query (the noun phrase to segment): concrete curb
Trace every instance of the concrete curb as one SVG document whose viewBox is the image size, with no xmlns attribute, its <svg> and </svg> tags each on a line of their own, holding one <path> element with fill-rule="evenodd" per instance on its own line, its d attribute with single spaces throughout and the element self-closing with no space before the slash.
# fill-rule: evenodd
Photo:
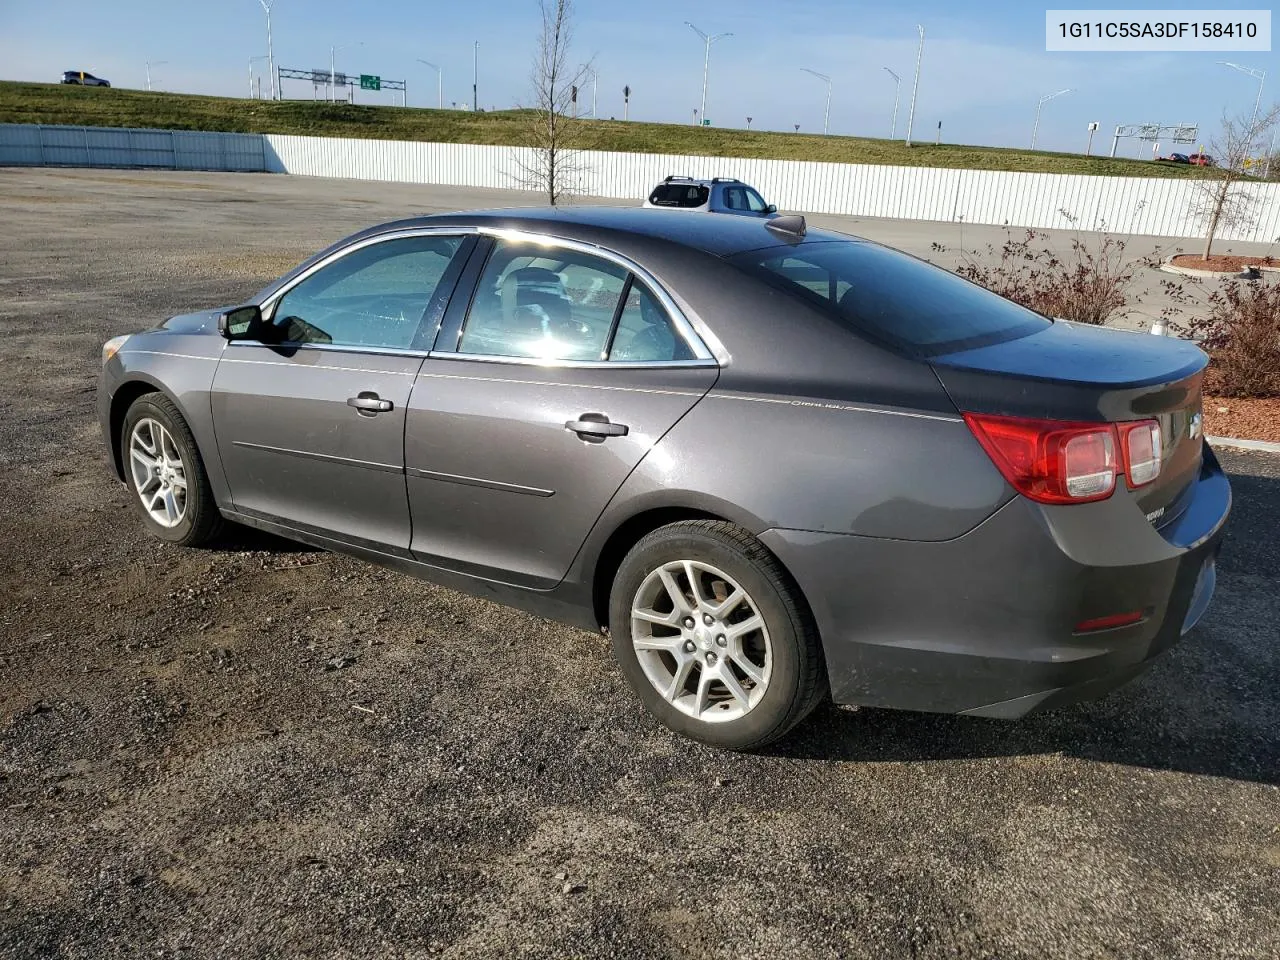
<svg viewBox="0 0 1280 960">
<path fill-rule="evenodd" d="M 1280 453 L 1280 443 L 1254 440 L 1208 436 L 1204 439 L 1213 447 L 1230 447 L 1272 453 Z"/>
</svg>

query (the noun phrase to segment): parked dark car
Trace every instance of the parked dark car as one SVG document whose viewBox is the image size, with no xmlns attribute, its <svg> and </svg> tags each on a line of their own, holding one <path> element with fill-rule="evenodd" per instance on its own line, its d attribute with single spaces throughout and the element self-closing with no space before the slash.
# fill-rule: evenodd
<svg viewBox="0 0 1280 960">
<path fill-rule="evenodd" d="M 61 82 L 63 84 L 74 84 L 88 86 L 111 87 L 109 81 L 95 76 L 84 71 L 64 71 Z"/>
<path fill-rule="evenodd" d="M 1201 388 L 1207 358 L 1193 343 L 1052 322 L 936 267 L 871 242 L 805 227 L 803 219 L 694 218 L 677 211 L 583 207 L 428 216 L 373 227 L 329 247 L 240 306 L 186 314 L 105 345 L 98 408 L 112 460 L 148 532 L 188 547 L 208 542 L 226 519 L 346 553 L 583 628 L 608 631 L 620 668 L 646 707 L 675 731 L 728 748 L 754 748 L 786 733 L 829 693 L 837 702 L 1009 718 L 1103 693 L 1134 676 L 1201 619 L 1215 587 L 1215 559 L 1231 500 L 1228 481 L 1202 435 Z"/>
</svg>

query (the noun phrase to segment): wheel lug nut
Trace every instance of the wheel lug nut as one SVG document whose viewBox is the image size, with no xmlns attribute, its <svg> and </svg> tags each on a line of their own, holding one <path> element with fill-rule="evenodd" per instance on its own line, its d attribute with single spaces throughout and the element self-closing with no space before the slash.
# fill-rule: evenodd
<svg viewBox="0 0 1280 960">
<path fill-rule="evenodd" d="M 718 635 L 715 641 L 718 646 L 723 647 L 727 646 L 727 638 L 723 635 Z"/>
<path fill-rule="evenodd" d="M 715 653 L 708 652 L 706 655 L 706 662 L 708 665 L 712 665 L 716 663 L 717 657 Z"/>
<path fill-rule="evenodd" d="M 687 641 L 683 644 L 683 648 L 686 653 L 693 653 L 695 650 L 695 644 L 691 641 Z"/>
<path fill-rule="evenodd" d="M 710 626 L 713 622 L 713 618 L 708 614 L 704 614 L 703 621 L 705 625 Z"/>
<path fill-rule="evenodd" d="M 693 618 L 687 617 L 684 621 L 684 626 L 687 628 L 693 628 L 695 624 Z"/>
</svg>

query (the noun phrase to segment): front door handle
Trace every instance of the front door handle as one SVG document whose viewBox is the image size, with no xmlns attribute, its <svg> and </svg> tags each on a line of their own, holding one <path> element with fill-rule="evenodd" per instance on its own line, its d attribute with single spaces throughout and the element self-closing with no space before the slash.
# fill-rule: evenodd
<svg viewBox="0 0 1280 960">
<path fill-rule="evenodd" d="M 348 398 L 346 402 L 348 406 L 355 408 L 361 416 L 372 416 L 379 412 L 387 412 L 392 410 L 394 406 L 392 401 L 380 398 L 374 391 L 363 391 L 355 397 Z"/>
<path fill-rule="evenodd" d="M 628 434 L 629 430 L 628 426 L 610 422 L 607 416 L 602 414 L 584 413 L 576 420 L 566 422 L 565 428 L 585 439 L 600 440 L 610 437 L 624 436 Z"/>
</svg>

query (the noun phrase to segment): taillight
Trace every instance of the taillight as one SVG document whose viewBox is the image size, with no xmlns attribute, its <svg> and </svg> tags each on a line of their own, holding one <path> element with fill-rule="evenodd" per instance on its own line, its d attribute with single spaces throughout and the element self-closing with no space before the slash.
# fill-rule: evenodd
<svg viewBox="0 0 1280 960">
<path fill-rule="evenodd" d="M 1114 490 L 1119 475 L 1126 475 L 1131 489 L 1142 486 L 1158 478 L 1161 467 L 1162 450 L 1160 424 L 1155 420 L 1102 424 L 975 414 L 964 414 L 965 421 L 1007 481 L 1021 494 L 1040 503 L 1057 504 L 1086 502 L 1108 498 Z"/>
<path fill-rule="evenodd" d="M 1118 424 L 1121 447 L 1125 461 L 1125 471 L 1130 488 L 1140 487 L 1156 479 L 1160 472 L 1162 460 L 1162 438 L 1160 424 L 1154 420 Z"/>
<path fill-rule="evenodd" d="M 1113 492 L 1118 474 L 1114 427 L 1106 425 L 1013 417 L 965 414 L 966 422 L 1004 477 L 1020 493 L 1035 501 L 1050 504 L 1076 503 L 1107 498 Z"/>
</svg>

